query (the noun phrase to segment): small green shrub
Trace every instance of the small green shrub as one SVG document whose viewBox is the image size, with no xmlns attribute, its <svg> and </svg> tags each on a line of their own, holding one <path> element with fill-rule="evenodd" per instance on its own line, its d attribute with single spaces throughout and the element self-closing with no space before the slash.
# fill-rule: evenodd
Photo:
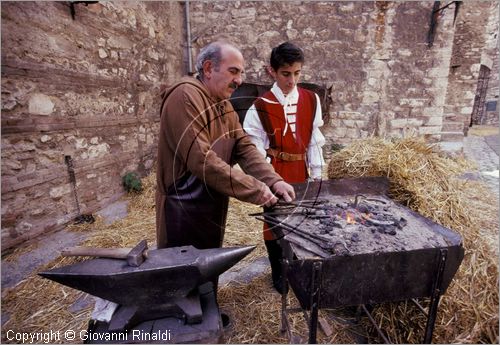
<svg viewBox="0 0 500 345">
<path fill-rule="evenodd" d="M 122 177 L 122 182 L 124 187 L 127 192 L 132 193 L 138 193 L 142 191 L 142 183 L 140 178 L 133 172 L 129 172 Z"/>
<path fill-rule="evenodd" d="M 332 153 L 334 153 L 339 151 L 343 149 L 344 147 L 345 149 L 345 145 L 334 143 L 332 143 L 330 149 Z"/>
</svg>

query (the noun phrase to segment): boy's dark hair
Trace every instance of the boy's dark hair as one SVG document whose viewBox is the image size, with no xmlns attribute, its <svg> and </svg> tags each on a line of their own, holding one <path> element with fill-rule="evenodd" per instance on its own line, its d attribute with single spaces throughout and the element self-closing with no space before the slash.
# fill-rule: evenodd
<svg viewBox="0 0 500 345">
<path fill-rule="evenodd" d="M 272 50 L 270 61 L 271 66 L 276 72 L 280 66 L 281 67 L 287 65 L 291 65 L 296 62 L 304 63 L 304 53 L 300 48 L 293 44 L 289 42 L 285 42 L 274 48 Z"/>
</svg>

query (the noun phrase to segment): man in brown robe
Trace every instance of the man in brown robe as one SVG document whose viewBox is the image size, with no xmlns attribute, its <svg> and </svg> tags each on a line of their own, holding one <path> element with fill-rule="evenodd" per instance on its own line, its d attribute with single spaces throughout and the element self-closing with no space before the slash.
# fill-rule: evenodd
<svg viewBox="0 0 500 345">
<path fill-rule="evenodd" d="M 229 196 L 258 205 L 273 206 L 281 198 L 288 202 L 295 198 L 293 187 L 285 182 L 264 159 L 242 129 L 237 115 L 228 99 L 236 88 L 241 84 L 244 71 L 244 61 L 240 51 L 230 44 L 222 42 L 214 42 L 202 49 L 197 59 L 197 69 L 199 74 L 198 78 L 186 77 L 163 93 L 158 153 L 156 208 L 157 242 L 159 248 L 192 245 L 199 249 L 221 247 L 223 239 Z M 233 163 L 238 163 L 242 170 L 233 168 Z"/>
</svg>

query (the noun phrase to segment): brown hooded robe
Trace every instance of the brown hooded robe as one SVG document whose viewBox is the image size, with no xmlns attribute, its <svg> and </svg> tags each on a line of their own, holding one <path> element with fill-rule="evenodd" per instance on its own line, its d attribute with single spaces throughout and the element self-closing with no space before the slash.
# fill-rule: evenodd
<svg viewBox="0 0 500 345">
<path fill-rule="evenodd" d="M 208 91 L 201 81 L 187 76 L 163 93 L 158 150 L 156 208 L 157 248 L 192 245 L 200 249 L 220 247 L 223 239 L 229 196 L 248 202 L 255 203 L 264 191 L 265 185 L 270 186 L 282 179 L 265 160 L 241 128 L 237 115 L 229 101 L 218 102 L 210 96 Z M 238 163 L 242 170 L 232 167 L 233 163 Z"/>
</svg>

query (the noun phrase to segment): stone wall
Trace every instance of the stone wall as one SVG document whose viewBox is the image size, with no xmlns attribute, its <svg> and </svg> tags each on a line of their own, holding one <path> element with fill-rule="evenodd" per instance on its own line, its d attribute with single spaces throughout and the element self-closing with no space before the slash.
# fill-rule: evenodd
<svg viewBox="0 0 500 345">
<path fill-rule="evenodd" d="M 183 74 L 183 11 L 180 3 L 136 2 L 102 2 L 87 5 L 75 4 L 75 20 L 71 18 L 69 2 L 2 2 L 2 198 L 2 248 L 4 249 L 41 233 L 58 229 L 78 215 L 75 197 L 64 156 L 71 156 L 76 174 L 76 191 L 82 213 L 92 213 L 113 201 L 123 194 L 120 177 L 129 171 L 144 171 L 150 169 L 155 160 L 158 125 L 158 91 L 162 83 L 171 83 Z"/>
<path fill-rule="evenodd" d="M 471 121 L 481 63 L 492 69 L 493 61 L 498 59 L 498 52 L 490 47 L 498 30 L 498 12 L 493 13 L 495 2 L 481 1 L 478 2 L 463 2 L 460 7 L 455 26 L 455 33 L 449 80 L 449 85 L 446 100 L 443 128 L 443 145 L 453 145 L 467 134 Z M 496 22 L 496 33 L 490 33 Z M 490 76 L 498 73 L 492 70 Z M 495 81 L 492 80 L 491 86 L 495 86 Z M 498 85 L 498 76 L 496 76 L 496 84 Z"/>
<path fill-rule="evenodd" d="M 75 20 L 71 18 L 70 2 L 2 2 L 2 248 L 8 248 L 36 235 L 62 227 L 77 216 L 76 202 L 65 159 L 72 158 L 76 174 L 76 192 L 82 213 L 93 213 L 122 195 L 121 177 L 128 171 L 148 172 L 155 161 L 159 114 L 158 92 L 163 85 L 172 83 L 184 74 L 187 59 L 184 20 L 184 4 L 180 2 L 132 2 L 101 2 L 94 4 L 74 4 Z M 302 81 L 331 87 L 332 104 L 323 131 L 327 139 L 325 153 L 327 160 L 334 146 L 372 135 L 387 136 L 421 135 L 451 151 L 460 151 L 466 122 L 470 117 L 480 64 L 490 61 L 492 70 L 487 99 L 498 99 L 498 1 L 463 2 L 454 24 L 455 3 L 437 13 L 432 47 L 428 42 L 434 2 L 345 1 L 341 2 L 257 1 L 209 2 L 189 1 L 193 58 L 206 43 L 222 38 L 231 41 L 241 48 L 247 64 L 247 82 L 271 83 L 265 69 L 272 47 L 289 40 L 303 47 L 306 57 Z"/>
<path fill-rule="evenodd" d="M 491 64 L 491 70 L 486 97 L 486 104 L 490 103 L 490 107 L 486 107 L 485 112 L 486 112 L 484 120 L 485 124 L 494 125 L 492 124 L 499 125 L 499 116 L 500 104 L 498 104 L 499 100 L 499 41 L 498 37 L 499 29 L 499 1 L 491 2 L 489 13 L 489 16 L 485 32 L 486 38 L 485 51 L 482 55 L 482 64 Z"/>
<path fill-rule="evenodd" d="M 443 111 L 453 40 L 453 10 L 443 11 L 440 15 L 433 46 L 429 48 L 427 41 L 433 2 L 240 2 L 231 3 L 191 3 L 193 35 L 198 38 L 195 42 L 197 49 L 216 38 L 228 39 L 241 47 L 247 62 L 247 79 L 252 82 L 270 82 L 263 66 L 268 62 L 271 48 L 288 39 L 305 49 L 306 60 L 303 75 L 303 81 L 333 86 L 331 95 L 333 100 L 328 123 L 323 129 L 328 141 L 326 152 L 328 156 L 328 146 L 334 144 L 347 144 L 353 140 L 371 135 L 395 136 L 399 137 L 411 132 L 427 136 L 432 141 L 441 141 Z"/>
</svg>

